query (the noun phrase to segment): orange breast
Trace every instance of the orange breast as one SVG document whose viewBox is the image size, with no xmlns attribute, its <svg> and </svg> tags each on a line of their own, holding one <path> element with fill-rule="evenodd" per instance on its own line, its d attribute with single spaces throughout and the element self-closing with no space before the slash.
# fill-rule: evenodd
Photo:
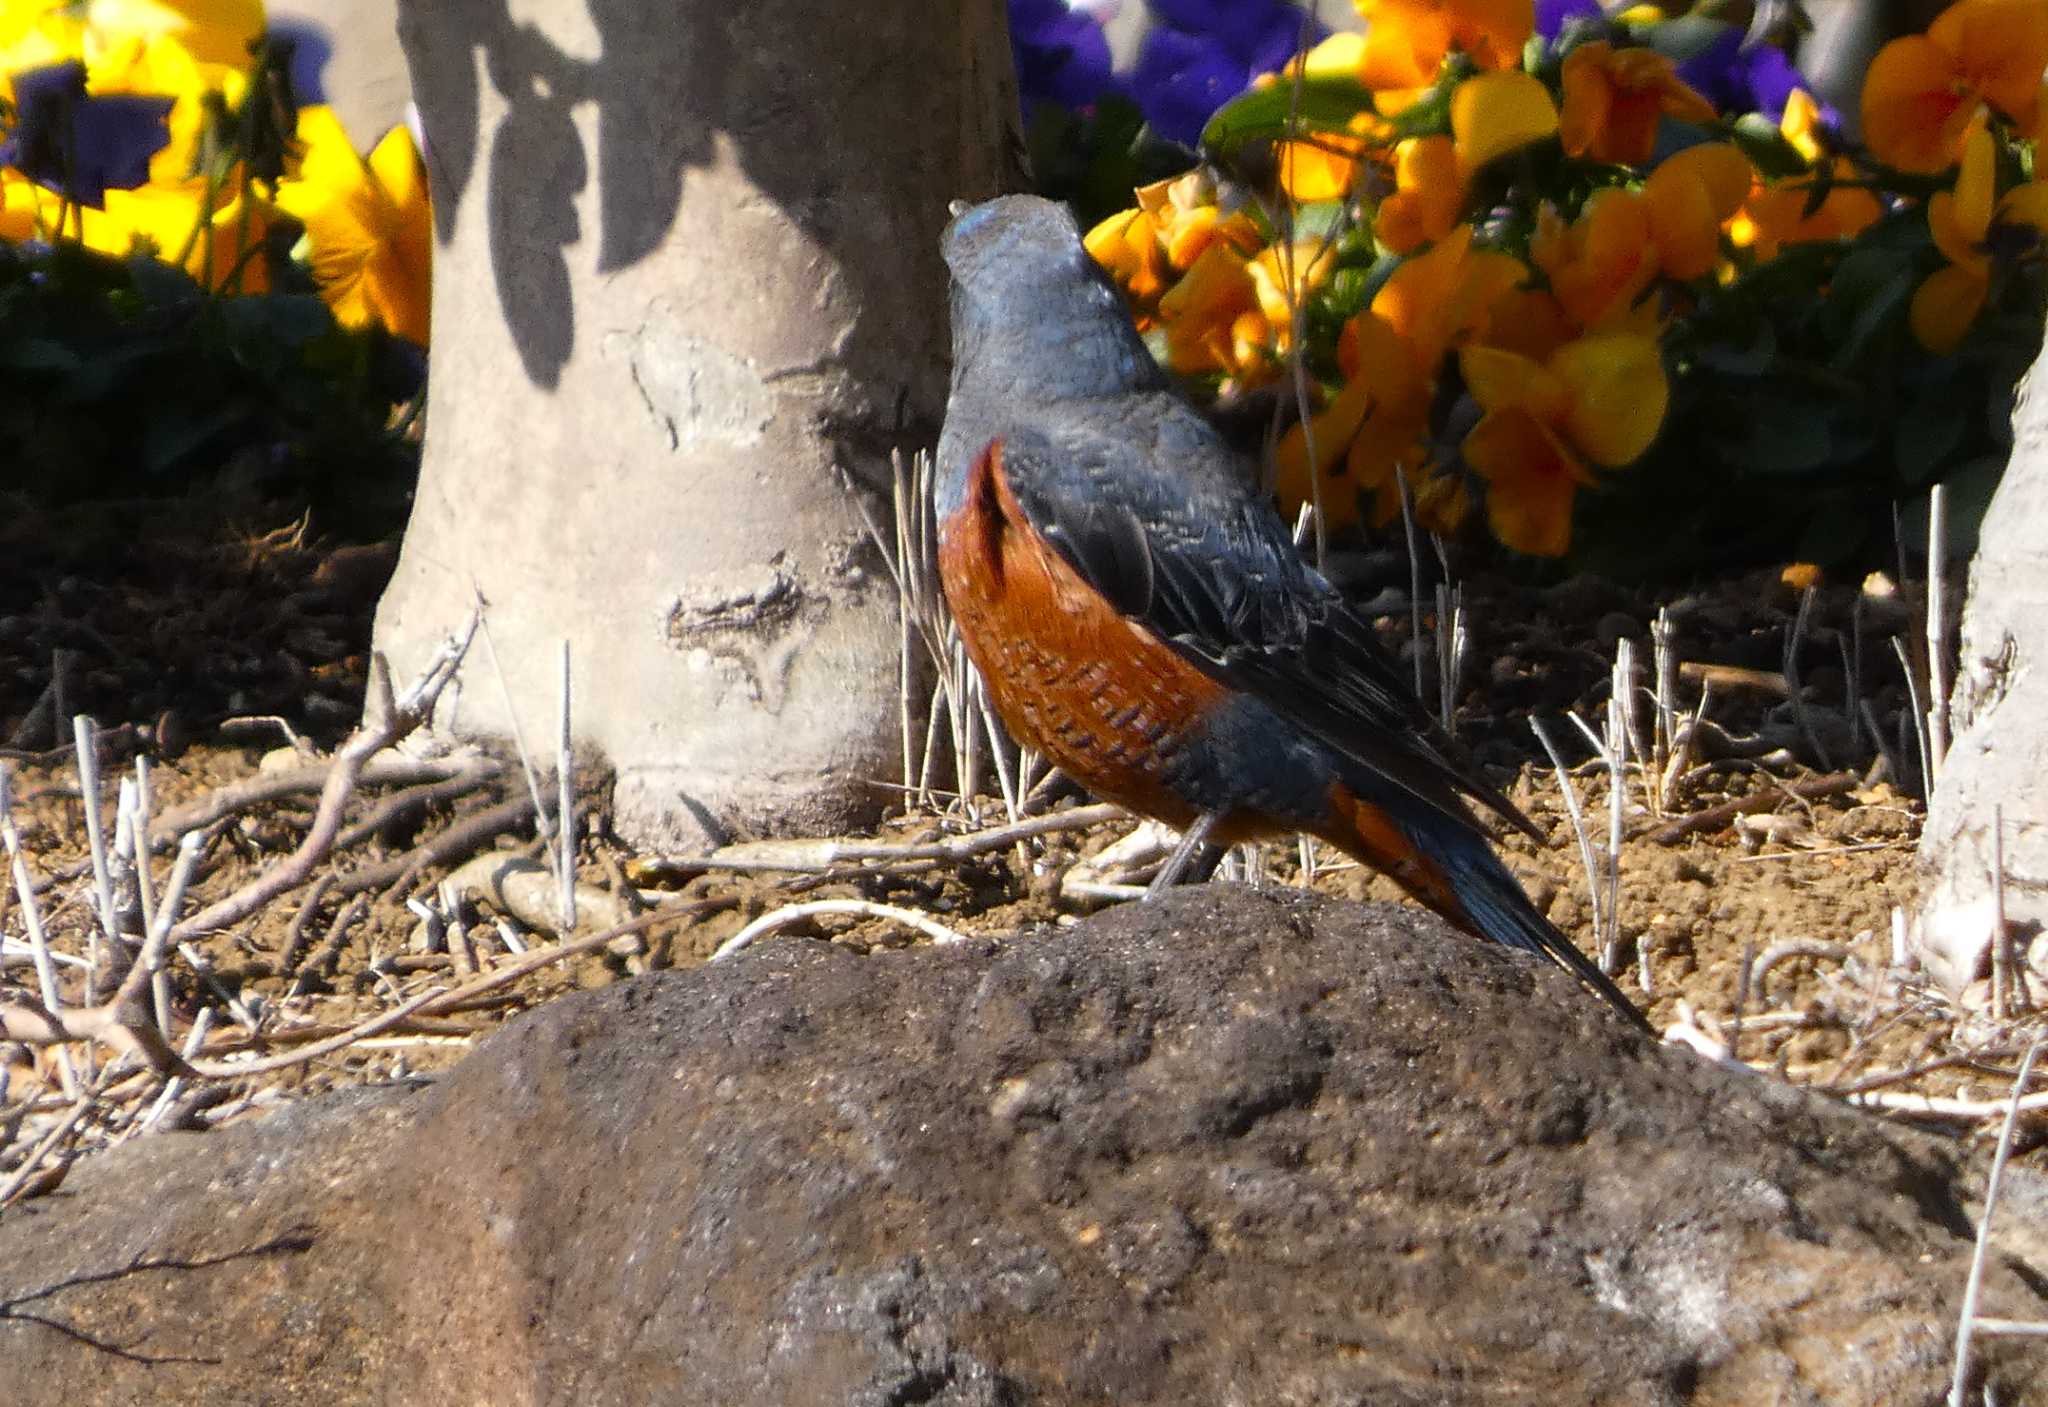
<svg viewBox="0 0 2048 1407">
<path fill-rule="evenodd" d="M 1372 868 L 1391 877 L 1419 901 L 1466 931 L 1478 931 L 1437 860 L 1426 854 L 1381 808 L 1369 803 L 1340 781 L 1330 787 L 1330 811 L 1324 822 L 1313 829 L 1314 834 Z"/>
<path fill-rule="evenodd" d="M 975 461 L 964 505 L 942 527 L 939 561 L 942 581 L 969 656 L 980 670 L 996 709 L 1015 737 L 1045 754 L 1095 794 L 1179 827 L 1196 819 L 1196 809 L 1168 785 L 1173 759 L 1208 712 L 1225 698 L 1225 688 L 1110 606 L 1030 525 L 1003 475 L 999 442 Z"/>
<path fill-rule="evenodd" d="M 1227 698 L 1226 688 L 1115 610 L 1032 528 L 1004 477 L 999 444 L 974 463 L 963 506 L 942 526 L 939 562 L 942 581 L 969 656 L 980 670 L 995 708 L 1016 738 L 1046 754 L 1078 782 L 1104 798 L 1182 828 L 1196 820 L 1198 809 L 1170 784 L 1175 760 L 1207 718 Z M 1462 927 L 1473 926 L 1439 863 L 1421 850 L 1392 817 L 1333 778 L 1325 812 L 1308 830 L 1359 860 L 1393 877 L 1416 898 Z M 1229 814 L 1213 836 L 1218 843 L 1232 843 L 1293 828 L 1250 809 Z"/>
</svg>

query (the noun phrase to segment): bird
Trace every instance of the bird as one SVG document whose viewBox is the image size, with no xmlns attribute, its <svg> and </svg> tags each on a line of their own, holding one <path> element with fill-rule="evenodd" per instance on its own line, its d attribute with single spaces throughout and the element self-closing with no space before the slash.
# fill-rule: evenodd
<svg viewBox="0 0 2048 1407">
<path fill-rule="evenodd" d="M 1463 759 L 1380 646 L 1369 623 L 1303 556 L 1250 470 L 1150 355 L 1113 283 L 1087 252 L 1067 207 L 1032 195 L 1010 195 L 957 209 L 940 242 L 950 279 L 953 366 L 933 485 L 941 585 L 964 646 L 1005 726 L 1098 796 L 1182 830 L 1182 841 L 1150 892 L 1172 882 L 1199 851 L 1265 836 L 1306 832 L 1394 879 L 1414 898 L 1465 932 L 1556 961 L 1646 1033 L 1652 1028 L 1611 979 L 1540 913 L 1496 854 L 1471 802 L 1540 839 L 1543 833 Z"/>
</svg>

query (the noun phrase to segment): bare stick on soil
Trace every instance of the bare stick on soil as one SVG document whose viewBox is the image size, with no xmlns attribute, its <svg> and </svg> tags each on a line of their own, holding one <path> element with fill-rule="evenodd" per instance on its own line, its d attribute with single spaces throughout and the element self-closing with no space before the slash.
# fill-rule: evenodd
<svg viewBox="0 0 2048 1407">
<path fill-rule="evenodd" d="M 1934 768 L 1927 707 L 1906 646 L 1901 638 L 1895 635 L 1891 642 L 1905 677 L 1911 708 L 1911 722 L 1914 740 L 1917 744 L 1920 769 L 1920 786 L 1923 797 L 1931 792 Z"/>
<path fill-rule="evenodd" d="M 401 696 L 393 698 L 381 656 L 372 658 L 366 721 L 335 754 L 311 830 L 294 853 L 247 885 L 182 922 L 173 929 L 173 939 L 183 940 L 239 922 L 278 896 L 307 881 L 318 864 L 325 859 L 341 829 L 342 814 L 367 760 L 426 722 L 441 691 L 454 676 L 478 628 L 481 616 L 473 615 L 462 633 L 444 644 L 415 683 Z"/>
<path fill-rule="evenodd" d="M 1532 714 L 1529 719 L 1530 726 L 1548 755 L 1560 784 L 1563 801 L 1579 847 L 1586 878 L 1595 931 L 1600 931 L 1601 905 L 1601 872 L 1596 861 L 1595 851 L 1575 787 L 1560 753 L 1539 719 Z"/>
<path fill-rule="evenodd" d="M 826 899 L 793 904 L 773 911 L 749 923 L 720 946 L 708 961 L 720 961 L 742 951 L 762 936 L 807 918 L 820 915 L 847 915 L 890 920 L 913 928 L 940 944 L 957 943 L 965 940 L 966 936 L 935 921 L 927 915 L 897 906 L 856 899 Z"/>
<path fill-rule="evenodd" d="M 1131 813 L 1111 803 L 1094 803 L 938 841 L 889 842 L 844 840 L 786 840 L 737 843 L 688 862 L 689 867 L 747 872 L 822 872 L 868 863 L 890 866 L 931 862 L 957 862 L 1007 848 L 1019 841 L 1043 835 L 1087 828 L 1126 817 Z"/>
<path fill-rule="evenodd" d="M 29 875 L 11 805 L 11 777 L 4 763 L 0 765 L 0 840 L 4 840 L 17 897 L 21 905 L 39 985 L 42 1014 L 57 1022 L 61 1004 L 52 957 L 41 920 L 40 908 Z M 77 1097 L 79 1090 L 77 1076 L 68 1051 L 58 1051 L 60 1081 L 67 1097 Z M 11 1007 L 0 1003 L 0 1031 L 12 1035 Z"/>
<path fill-rule="evenodd" d="M 1809 586 L 1804 589 L 1794 618 L 1788 628 L 1783 653 L 1783 672 L 1788 694 L 1798 729 L 1823 770 L 1833 770 L 1834 765 L 1821 737 L 1814 726 L 1800 676 L 1800 651 L 1816 597 L 1816 588 Z"/>
<path fill-rule="evenodd" d="M 310 980 L 316 977 L 324 978 L 332 967 L 350 929 L 368 915 L 371 901 L 366 894 L 358 894 L 335 916 L 320 944 L 309 956 L 305 964 L 295 975 L 287 997 L 303 996 Z"/>
<path fill-rule="evenodd" d="M 1732 823 L 1737 817 L 1772 810 L 1789 796 L 1799 801 L 1810 801 L 1838 795 L 1854 790 L 1859 784 L 1859 779 L 1854 773 L 1839 773 L 1780 785 L 1774 790 L 1758 792 L 1684 816 L 1649 833 L 1647 838 L 1659 844 L 1670 845 L 1691 835 L 1718 830 Z"/>
<path fill-rule="evenodd" d="M 1410 486 L 1404 469 L 1397 463 L 1395 472 L 1410 572 L 1409 597 L 1414 690 L 1418 698 L 1427 698 L 1422 631 L 1421 578 L 1422 565 Z M 1324 556 L 1321 535 L 1319 531 L 1317 561 L 1319 568 Z M 1321 475 L 1311 474 L 1312 483 L 1320 483 Z"/>
<path fill-rule="evenodd" d="M 1963 1407 L 1969 1365 L 1970 1347 L 1989 1243 L 1990 1230 L 2000 1183 L 2018 1119 L 2027 1081 L 2044 1040 L 2037 1037 L 2030 1045 L 2022 1061 L 2008 1105 L 1987 1182 L 1984 1205 L 1979 1220 L 1977 1235 L 1958 1325 L 1954 1370 L 1949 1397 L 1949 1407 Z"/>
<path fill-rule="evenodd" d="M 573 744 L 572 739 L 572 686 L 570 641 L 561 641 L 556 825 L 559 848 L 557 862 L 558 901 L 563 932 L 572 932 L 576 926 Z"/>
<path fill-rule="evenodd" d="M 1929 682 L 1927 725 L 1929 772 L 1925 783 L 1930 793 L 1944 762 L 1949 740 L 1948 692 L 1949 686 L 1947 658 L 1949 650 L 1945 603 L 1946 493 L 1944 484 L 1936 483 L 1930 488 L 1928 506 L 1928 569 L 1925 628 Z"/>
<path fill-rule="evenodd" d="M 98 1098 L 97 1092 L 87 1092 L 80 1095 L 66 1116 L 53 1127 L 6 1180 L 0 1183 L 0 1207 L 4 1207 L 30 1184 L 43 1160 L 68 1136 L 93 1108 Z"/>
<path fill-rule="evenodd" d="M 1793 939 L 1774 944 L 1755 959 L 1748 973 L 1749 985 L 1759 1002 L 1767 1001 L 1764 984 L 1765 976 L 1781 962 L 1800 957 L 1839 962 L 1846 962 L 1851 952 L 1845 944 L 1802 939 Z"/>
<path fill-rule="evenodd" d="M 331 1038 L 286 1053 L 244 1062 L 220 1062 L 194 1058 L 190 1073 L 206 1079 L 232 1079 L 284 1069 L 343 1050 L 366 1037 L 379 1034 L 422 1014 L 455 1010 L 547 966 L 599 950 L 619 938 L 658 924 L 693 919 L 734 906 L 739 901 L 732 897 L 716 897 L 650 913 L 584 938 L 536 949 L 518 959 L 458 987 L 422 993 Z"/>
<path fill-rule="evenodd" d="M 114 909 L 112 876 L 100 807 L 98 755 L 95 724 L 89 716 L 81 714 L 73 720 L 77 769 L 94 884 L 93 891 L 98 926 L 89 954 L 93 961 L 87 984 L 87 1003 L 97 1000 L 96 980 L 101 972 L 111 967 L 119 945 L 118 922 Z M 101 939 L 107 944 L 108 961 L 103 965 L 100 956 Z"/>
<path fill-rule="evenodd" d="M 465 857 L 495 837 L 522 826 L 535 814 L 529 796 L 518 796 L 463 818 L 404 854 L 351 870 L 336 879 L 336 895 L 348 896 L 405 882 L 433 865 Z"/>
<path fill-rule="evenodd" d="M 320 764 L 259 776 L 216 789 L 155 819 L 150 828 L 150 848 L 153 853 L 169 853 L 184 832 L 207 827 L 222 819 L 290 796 L 319 794 L 331 775 L 332 763 Z M 357 784 L 367 786 L 406 785 L 436 783 L 475 773 L 479 780 L 495 774 L 496 763 L 456 759 L 417 760 L 385 754 L 371 759 L 362 767 Z M 90 861 L 80 861 L 55 870 L 35 885 L 39 893 L 87 873 Z"/>
</svg>

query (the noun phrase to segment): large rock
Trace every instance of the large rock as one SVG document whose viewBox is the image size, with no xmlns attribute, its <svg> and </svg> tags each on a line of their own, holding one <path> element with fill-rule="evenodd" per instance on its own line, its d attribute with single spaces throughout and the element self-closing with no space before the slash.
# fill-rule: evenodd
<svg viewBox="0 0 2048 1407">
<path fill-rule="evenodd" d="M 327 1402 L 449 1404 L 1934 1403 L 1943 1395 L 1980 1174 L 1938 1143 L 1638 1038 L 1558 973 L 1458 937 L 1417 912 L 1215 888 L 1109 914 L 1055 937 L 870 956 L 789 940 L 734 962 L 561 1001 L 515 1024 L 436 1086 L 323 1100 L 223 1134 L 157 1137 L 95 1160 L 0 1226 L 0 1393 L 14 1404 Z M 2018 1265 L 2039 1183 L 2016 1177 L 1983 1312 L 2039 1319 L 2042 1261 Z M 2048 1350 L 2005 1340 L 1984 1345 L 1998 1402 L 2040 1402 Z"/>
</svg>

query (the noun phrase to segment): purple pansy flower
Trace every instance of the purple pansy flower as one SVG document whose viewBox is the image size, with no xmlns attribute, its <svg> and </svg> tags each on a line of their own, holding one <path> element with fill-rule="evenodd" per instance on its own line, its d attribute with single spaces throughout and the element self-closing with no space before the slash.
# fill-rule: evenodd
<svg viewBox="0 0 2048 1407">
<path fill-rule="evenodd" d="M 1598 20 L 1605 13 L 1596 0 L 1534 0 L 1535 31 L 1546 40 L 1556 40 L 1569 21 L 1576 19 Z"/>
<path fill-rule="evenodd" d="M 1009 15 L 1012 46 L 1021 97 L 1027 109 L 1045 101 L 1078 111 L 1119 90 L 1106 37 L 1098 20 L 1087 11 L 1070 9 L 1064 0 L 1010 0 Z"/>
<path fill-rule="evenodd" d="M 1171 140 L 1193 145 L 1211 114 L 1243 88 L 1248 74 L 1247 67 L 1210 38 L 1163 26 L 1146 37 L 1130 81 L 1135 100 L 1154 130 Z"/>
<path fill-rule="evenodd" d="M 0 165 L 13 166 L 34 181 L 88 207 L 103 208 L 106 189 L 132 189 L 148 182 L 150 159 L 169 143 L 165 120 L 173 105 L 172 99 L 132 95 L 88 96 L 84 66 L 74 60 L 22 72 L 12 77 L 16 105 L 15 126 L 0 145 Z"/>
<path fill-rule="evenodd" d="M 1303 44 L 1314 44 L 1329 33 L 1327 27 L 1306 18 L 1300 9 L 1284 0 L 1152 0 L 1151 8 L 1161 22 L 1146 37 L 1130 79 L 1132 93 L 1152 128 L 1168 139 L 1192 145 L 1215 110 L 1244 90 L 1254 74 L 1279 70 Z"/>
<path fill-rule="evenodd" d="M 1787 55 L 1772 44 L 1760 44 L 1744 49 L 1744 30 L 1730 25 L 1706 49 L 1676 65 L 1678 75 L 1724 113 L 1760 112 L 1774 121 L 1781 119 L 1792 90 L 1809 86 Z M 1836 125 L 1840 115 L 1823 106 L 1822 121 Z"/>
</svg>

